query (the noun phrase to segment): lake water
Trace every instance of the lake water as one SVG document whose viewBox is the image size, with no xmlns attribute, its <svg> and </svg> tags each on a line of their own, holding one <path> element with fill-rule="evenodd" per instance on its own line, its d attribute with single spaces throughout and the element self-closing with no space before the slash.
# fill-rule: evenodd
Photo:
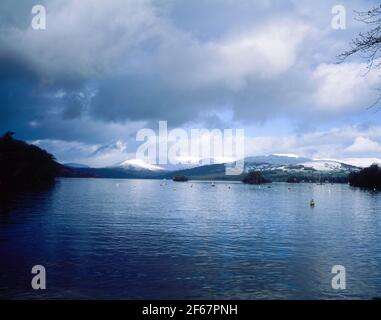
<svg viewBox="0 0 381 320">
<path fill-rule="evenodd" d="M 22 298 L 127 299 L 340 299 L 355 298 L 368 299 L 381 296 L 381 193 L 373 193 L 338 184 L 330 185 L 273 183 L 270 187 L 244 185 L 240 183 L 217 183 L 213 188 L 209 182 L 165 183 L 154 180 L 62 179 L 49 191 L 19 194 L 0 200 L 0 298 L 18 299 Z M 31 270 L 33 265 L 42 265 L 47 269 L 47 291 L 34 291 L 31 287 Z M 346 290 L 336 291 L 331 286 L 333 265 L 343 265 L 346 269 Z M 316 201 L 315 209 L 308 206 L 312 197 Z"/>
</svg>

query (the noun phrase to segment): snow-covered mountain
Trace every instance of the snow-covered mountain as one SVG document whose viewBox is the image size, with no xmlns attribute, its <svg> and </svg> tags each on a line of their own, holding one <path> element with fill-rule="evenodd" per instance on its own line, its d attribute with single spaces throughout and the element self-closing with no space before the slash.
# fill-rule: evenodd
<svg viewBox="0 0 381 320">
<path fill-rule="evenodd" d="M 318 171 L 338 171 L 342 169 L 342 163 L 336 161 L 326 160 L 312 160 L 314 161 L 310 161 L 302 163 L 300 164 L 305 168 L 311 168 Z"/>
<path fill-rule="evenodd" d="M 335 160 L 315 160 L 294 155 L 284 154 L 273 154 L 269 155 L 249 157 L 245 159 L 245 172 L 248 172 L 252 170 L 267 171 L 281 170 L 287 172 L 305 171 L 308 170 L 330 172 L 349 172 L 357 169 L 357 167 L 352 165 Z M 198 167 L 203 168 L 202 170 L 209 165 L 221 164 L 221 161 L 212 160 L 203 162 L 184 164 L 171 164 L 160 166 L 148 163 L 141 159 L 130 159 L 120 163 L 113 167 L 121 169 L 145 172 L 157 173 L 159 174 L 168 171 L 176 172 L 175 171 L 192 169 L 197 171 Z M 215 168 L 212 165 L 211 168 Z"/>
<path fill-rule="evenodd" d="M 354 166 L 347 162 L 329 159 L 310 159 L 287 154 L 274 154 L 270 155 L 250 157 L 245 159 L 244 173 L 254 170 L 263 172 L 271 181 L 286 181 L 291 177 L 296 177 L 303 181 L 317 181 L 321 179 L 344 182 L 349 173 L 360 170 L 359 166 Z M 177 175 L 183 175 L 190 178 L 207 179 L 240 179 L 240 176 L 234 176 L 230 177 L 226 176 L 226 166 L 228 162 L 214 161 L 210 164 L 200 163 L 190 163 L 191 168 L 184 168 L 182 164 L 169 166 L 161 166 L 148 163 L 141 159 L 129 159 L 111 167 L 103 168 L 77 168 L 87 174 L 91 174 L 96 177 L 111 178 L 131 178 L 170 179 Z"/>
<path fill-rule="evenodd" d="M 304 157 L 300 157 L 296 155 L 288 154 L 272 154 L 270 155 L 249 157 L 245 158 L 245 163 L 249 165 L 252 164 L 261 164 L 282 165 L 294 165 L 309 161 L 312 160 Z"/>
<path fill-rule="evenodd" d="M 157 172 L 164 171 L 165 169 L 159 166 L 147 163 L 144 160 L 135 158 L 136 159 L 131 159 L 124 161 L 120 163 L 113 167 L 115 167 L 122 168 L 128 170 L 142 171 L 146 171 Z"/>
<path fill-rule="evenodd" d="M 164 170 L 170 171 L 174 171 L 191 169 L 203 166 L 210 165 L 220 164 L 224 164 L 234 160 L 231 158 L 207 158 L 203 159 L 187 157 L 188 158 L 182 157 L 184 158 L 179 158 L 176 160 L 180 163 L 171 163 L 160 165 Z"/>
<path fill-rule="evenodd" d="M 335 160 L 314 159 L 310 159 L 293 155 L 277 154 L 272 155 L 251 157 L 245 159 L 245 171 L 256 170 L 262 171 L 267 170 L 298 171 L 304 171 L 309 170 L 329 172 L 348 172 L 359 169 L 358 167 L 350 164 Z"/>
</svg>

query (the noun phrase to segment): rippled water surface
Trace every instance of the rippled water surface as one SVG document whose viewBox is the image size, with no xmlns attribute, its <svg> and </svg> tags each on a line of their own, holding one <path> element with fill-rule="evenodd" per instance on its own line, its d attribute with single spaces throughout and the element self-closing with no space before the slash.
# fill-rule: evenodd
<svg viewBox="0 0 381 320">
<path fill-rule="evenodd" d="M 213 188 L 209 182 L 176 183 L 151 180 L 61 179 L 52 190 L 0 197 L 0 298 L 6 298 L 153 299 L 338 299 L 357 298 L 368 299 L 381 296 L 381 194 L 354 189 L 346 185 L 283 184 L 273 183 L 270 189 L 266 186 L 250 186 L 237 183 L 217 183 Z M 32 265 L 44 265 L 47 273 L 47 291 L 34 291 L 30 288 Z M 336 291 L 331 288 L 331 270 L 333 265 L 342 265 L 346 267 L 347 290 Z M 309 205 L 311 198 L 315 199 L 316 207 L 312 209 Z"/>
</svg>

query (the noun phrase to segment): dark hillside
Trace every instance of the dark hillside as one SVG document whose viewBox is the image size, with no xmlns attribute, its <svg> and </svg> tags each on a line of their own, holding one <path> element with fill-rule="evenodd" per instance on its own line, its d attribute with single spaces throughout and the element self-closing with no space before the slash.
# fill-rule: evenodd
<svg viewBox="0 0 381 320">
<path fill-rule="evenodd" d="M 36 146 L 28 144 L 22 141 L 13 138 L 14 132 L 8 132 L 0 137 L 0 188 L 19 189 L 36 187 L 53 183 L 58 172 L 59 168 L 57 163 L 52 155 Z"/>
</svg>

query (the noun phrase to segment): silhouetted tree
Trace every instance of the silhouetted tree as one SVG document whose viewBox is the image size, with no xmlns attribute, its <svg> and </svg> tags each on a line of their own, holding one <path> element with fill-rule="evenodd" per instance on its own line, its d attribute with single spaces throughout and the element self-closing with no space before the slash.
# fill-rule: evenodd
<svg viewBox="0 0 381 320">
<path fill-rule="evenodd" d="M 13 137 L 15 133 L 11 131 L 9 131 L 5 133 L 3 137 L 3 139 L 8 140 L 14 139 L 13 138 Z"/>
</svg>

